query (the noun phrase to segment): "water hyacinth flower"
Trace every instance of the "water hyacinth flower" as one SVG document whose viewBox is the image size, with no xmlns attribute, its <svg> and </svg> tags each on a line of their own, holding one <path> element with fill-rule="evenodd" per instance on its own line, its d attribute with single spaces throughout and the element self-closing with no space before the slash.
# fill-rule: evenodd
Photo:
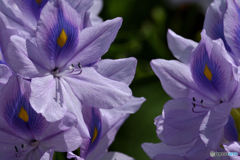
<svg viewBox="0 0 240 160">
<path fill-rule="evenodd" d="M 3 0 L 5 1 L 0 1 L 0 13 L 1 21 L 2 21 L 1 25 L 2 31 L 5 27 L 9 29 L 11 29 L 7 32 L 12 32 L 13 30 L 17 30 L 18 34 L 24 36 L 31 35 L 29 36 L 34 36 L 39 18 L 43 8 L 47 4 L 49 0 L 25 0 L 21 1 Z M 84 12 L 88 10 L 93 4 L 93 0 L 67 0 L 68 4 L 72 6 L 77 12 Z M 50 2 L 53 1 L 57 1 L 55 0 L 50 0 Z"/>
<path fill-rule="evenodd" d="M 30 82 L 25 80 L 18 76 L 12 76 L 9 80 L 7 84 L 3 87 L 1 96 L 0 100 L 1 104 L 0 115 L 1 113 L 0 126 L 0 132 L 1 136 L 0 145 L 0 159 L 5 160 L 9 159 L 14 160 L 24 160 L 41 159 L 43 160 L 52 159 L 54 151 L 65 152 L 75 150 L 81 144 L 82 138 L 80 137 L 78 129 L 75 127 L 77 123 L 76 117 L 71 113 L 67 113 L 62 120 L 51 123 L 47 121 L 42 115 L 36 113 L 32 108 L 29 102 L 30 86 Z"/>
<path fill-rule="evenodd" d="M 238 1 L 234 0 L 228 0 L 230 1 L 222 0 L 215 0 L 209 7 L 206 14 L 203 27 L 206 31 L 206 33 L 210 38 L 215 40 L 216 39 L 221 38 L 224 43 L 224 45 L 229 54 L 232 56 L 237 66 L 238 65 L 239 67 L 239 57 L 240 59 L 239 52 L 239 48 L 237 47 L 239 42 L 239 33 L 238 35 L 239 27 L 239 5 Z"/>
<path fill-rule="evenodd" d="M 90 106 L 106 108 L 111 108 L 119 106 L 125 103 L 133 94 L 126 83 L 113 80 L 105 76 L 111 69 L 105 70 L 101 70 L 102 66 L 108 66 L 108 61 L 104 61 L 100 60 L 101 56 L 107 51 L 111 43 L 114 39 L 121 25 L 122 19 L 118 18 L 104 22 L 98 25 L 92 27 L 89 18 L 89 14 L 84 12 L 80 15 L 63 0 L 48 2 L 42 10 L 37 29 L 36 37 L 31 40 L 26 40 L 17 36 L 12 36 L 9 44 L 7 57 L 14 72 L 31 79 L 31 91 L 30 102 L 32 106 L 37 112 L 42 114 L 48 121 L 55 121 L 61 119 L 64 115 L 66 111 L 70 111 L 74 113 L 81 113 L 81 103 Z M 82 131 L 86 131 L 84 124 L 80 125 L 80 122 L 83 122 L 81 115 L 78 115 L 79 123 Z M 125 74 L 135 75 L 131 68 Z M 131 59 L 135 64 L 137 60 Z M 49 16 L 49 12 L 54 13 Z"/>
<path fill-rule="evenodd" d="M 29 38 L 36 35 L 37 24 L 41 14 L 41 12 L 44 7 L 48 2 L 49 0 L 26 0 L 21 1 L 15 0 L 14 1 L 10 0 L 3 0 L 5 1 L 0 1 L 0 29 L 1 27 L 0 36 L 0 45 L 2 45 L 3 53 L 5 57 L 6 55 L 7 45 L 9 41 L 9 38 L 13 35 L 17 35 L 21 36 L 25 38 Z M 93 24 L 98 24 L 103 21 L 98 16 L 98 15 L 102 7 L 102 5 L 101 1 L 97 0 L 67 0 L 66 2 L 72 7 L 79 13 L 89 11 L 91 14 L 90 19 Z M 51 1 L 57 1 L 55 0 L 50 0 Z M 94 6 L 93 4 L 94 1 Z"/>
<path fill-rule="evenodd" d="M 189 97 L 189 98 L 193 99 L 195 106 L 204 106 L 204 104 L 220 104 L 220 103 L 233 101 L 235 105 L 231 107 L 237 107 L 238 98 L 238 83 L 237 68 L 233 60 L 229 55 L 226 50 L 221 40 L 214 41 L 209 38 L 203 30 L 202 34 L 202 39 L 198 45 L 191 53 L 185 64 L 174 60 L 168 61 L 160 59 L 152 60 L 151 65 L 154 71 L 159 78 L 165 91 L 173 98 Z"/>
<path fill-rule="evenodd" d="M 157 134 L 159 138 L 162 142 L 158 144 L 144 143 L 142 146 L 145 152 L 153 159 L 160 159 L 164 157 L 172 157 L 176 156 L 182 159 L 194 159 L 198 160 L 210 158 L 210 151 L 221 151 L 220 145 L 224 142 L 229 141 L 229 142 L 238 140 L 237 129 L 230 113 L 231 109 L 231 103 L 223 103 L 215 106 L 210 109 L 204 108 L 206 109 L 196 112 L 193 111 L 192 104 L 190 100 L 186 98 L 181 98 L 179 99 L 171 100 L 167 102 L 164 106 L 162 115 L 155 118 L 155 122 Z"/>
<path fill-rule="evenodd" d="M 87 124 L 89 133 L 91 137 L 89 139 L 85 139 L 80 148 L 80 156 L 75 155 L 71 152 L 68 153 L 68 158 L 74 158 L 77 160 L 111 160 L 120 159 L 129 160 L 133 160 L 133 158 L 118 152 L 108 152 L 108 148 L 114 140 L 116 134 L 123 122 L 128 118 L 130 114 L 135 113 L 139 109 L 141 105 L 145 100 L 144 98 L 138 98 L 132 97 L 127 103 L 122 106 L 111 109 L 100 109 L 88 107 L 84 107 L 83 113 L 85 122 Z"/>
<path fill-rule="evenodd" d="M 155 124 L 157 128 L 157 134 L 162 143 L 158 144 L 143 144 L 142 147 L 152 159 L 200 159 L 207 159 L 210 155 L 210 151 L 218 151 L 221 144 L 226 140 L 229 142 L 238 140 L 238 136 L 234 121 L 230 113 L 233 107 L 238 108 L 238 97 L 239 93 L 238 84 L 238 70 L 235 62 L 225 49 L 224 44 L 221 40 L 213 40 L 208 37 L 204 30 L 201 34 L 202 38 L 199 44 L 176 35 L 171 31 L 168 32 L 168 40 L 170 48 L 174 53 L 175 57 L 183 62 L 173 60 L 169 61 L 159 59 L 157 60 L 152 60 L 151 65 L 154 71 L 159 78 L 165 91 L 174 99 L 166 103 L 163 110 L 163 114 L 155 119 Z M 163 153 L 167 150 L 172 152 Z M 182 42 L 177 40 L 183 40 Z"/>
</svg>

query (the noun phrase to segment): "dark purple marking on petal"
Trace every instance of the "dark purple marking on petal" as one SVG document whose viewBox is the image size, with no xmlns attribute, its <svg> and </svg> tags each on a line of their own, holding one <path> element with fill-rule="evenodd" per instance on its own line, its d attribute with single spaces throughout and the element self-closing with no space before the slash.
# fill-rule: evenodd
<svg viewBox="0 0 240 160">
<path fill-rule="evenodd" d="M 198 52 L 194 53 L 199 55 L 196 55 L 192 63 L 192 71 L 193 77 L 195 81 L 199 87 L 203 87 L 209 91 L 214 92 L 214 91 L 218 91 L 219 93 L 219 88 L 222 88 L 223 83 L 223 73 L 221 70 L 222 67 L 219 65 L 222 65 L 217 63 L 211 58 L 213 57 L 209 57 L 206 48 L 204 44 L 204 46 L 200 48 L 204 49 L 200 52 L 204 52 L 205 53 L 201 54 L 196 53 Z"/>
<path fill-rule="evenodd" d="M 59 57 L 63 57 L 68 56 L 67 54 L 74 51 L 74 49 L 76 49 L 78 42 L 78 27 L 73 25 L 70 21 L 67 20 L 64 16 L 63 10 L 62 10 L 60 6 L 58 9 L 58 17 L 57 24 L 52 28 L 51 28 L 49 33 L 48 34 L 48 41 L 46 41 L 45 50 L 48 53 L 52 56 L 56 63 Z"/>
<path fill-rule="evenodd" d="M 31 106 L 28 100 L 19 92 L 19 96 L 18 97 L 14 97 L 11 102 L 9 102 L 5 108 L 4 113 L 4 118 L 11 128 L 15 131 L 21 131 L 22 133 L 26 133 L 26 135 L 31 136 L 30 138 L 34 139 L 35 136 L 41 134 L 46 126 L 44 126 L 48 124 L 45 119 L 42 115 L 36 113 Z"/>
<path fill-rule="evenodd" d="M 91 112 L 89 109 L 88 112 L 88 118 L 91 118 L 87 120 L 86 123 L 87 124 L 91 139 L 87 140 L 86 141 L 84 145 L 85 146 L 81 146 L 81 157 L 86 158 L 93 149 L 95 148 L 99 141 L 101 136 L 102 126 L 102 121 L 100 115 L 100 111 L 98 109 L 92 108 L 91 107 Z"/>
<path fill-rule="evenodd" d="M 42 11 L 42 9 L 48 1 L 49 0 L 23 0 L 23 4 L 30 8 L 33 15 L 35 16 L 36 20 L 39 20 L 41 11 Z"/>
<path fill-rule="evenodd" d="M 92 122 L 90 132 L 91 139 L 89 149 L 90 152 L 96 145 L 97 144 L 101 134 L 102 127 L 101 120 L 96 114 L 94 108 L 92 110 Z"/>
</svg>

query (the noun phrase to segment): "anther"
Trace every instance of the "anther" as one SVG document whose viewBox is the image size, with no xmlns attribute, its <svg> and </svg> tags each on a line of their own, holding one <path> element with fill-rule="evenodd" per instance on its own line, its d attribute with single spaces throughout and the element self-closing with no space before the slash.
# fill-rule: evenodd
<svg viewBox="0 0 240 160">
<path fill-rule="evenodd" d="M 18 148 L 15 146 L 14 145 L 16 152 L 18 152 Z"/>
<path fill-rule="evenodd" d="M 194 109 L 196 105 L 194 102 L 193 105 Z"/>
<path fill-rule="evenodd" d="M 220 99 L 220 104 L 223 103 L 222 99 L 221 101 Z"/>
<path fill-rule="evenodd" d="M 195 101 L 195 97 L 193 97 L 193 101 Z"/>
<path fill-rule="evenodd" d="M 81 67 L 80 62 L 79 61 L 78 66 L 80 69 Z"/>
<path fill-rule="evenodd" d="M 53 72 L 56 72 L 58 69 L 56 66 L 53 70 Z"/>
<path fill-rule="evenodd" d="M 30 141 L 32 142 L 30 143 L 34 143 L 38 141 L 34 139 Z"/>
<path fill-rule="evenodd" d="M 203 103 L 203 100 L 201 100 L 201 103 Z"/>
<path fill-rule="evenodd" d="M 22 144 L 21 147 L 24 148 L 24 144 Z"/>
</svg>

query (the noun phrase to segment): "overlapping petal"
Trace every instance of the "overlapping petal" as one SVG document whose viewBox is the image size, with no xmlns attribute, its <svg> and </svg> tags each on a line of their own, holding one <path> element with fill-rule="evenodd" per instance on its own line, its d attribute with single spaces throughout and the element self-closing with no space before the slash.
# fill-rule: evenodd
<svg viewBox="0 0 240 160">
<path fill-rule="evenodd" d="M 188 60 L 193 49 L 194 50 L 196 48 L 198 43 L 188 39 L 186 39 L 176 34 L 171 30 L 169 28 L 167 35 L 168 44 L 169 48 L 175 57 L 176 58 L 184 63 L 188 63 Z"/>
<path fill-rule="evenodd" d="M 93 65 L 93 66 L 96 70 L 99 73 L 103 76 L 104 76 L 113 80 L 124 82 L 129 85 L 132 81 L 134 77 L 136 70 L 137 60 L 134 58 L 124 58 L 126 59 L 121 59 L 115 60 L 105 59 L 98 62 Z"/>
<path fill-rule="evenodd" d="M 173 98 L 187 97 L 188 96 L 190 92 L 190 88 L 194 88 L 191 86 L 194 86 L 194 83 L 189 66 L 180 62 L 173 60 L 169 61 L 161 59 L 156 59 L 158 60 L 152 60 L 150 64 L 151 64 L 153 70 L 156 74 L 160 80 L 163 87 L 167 94 L 171 96 Z"/>
<path fill-rule="evenodd" d="M 71 87 L 75 95 L 79 98 L 81 102 L 88 106 L 91 106 L 105 108 L 111 108 L 116 107 L 123 104 L 127 102 L 127 100 L 131 98 L 132 93 L 127 84 L 126 84 L 122 82 L 118 82 L 104 77 L 98 73 L 92 68 L 90 67 L 85 67 L 80 76 L 63 77 L 63 78 Z"/>
<path fill-rule="evenodd" d="M 230 0 L 228 1 L 227 2 L 227 8 L 226 12 L 224 16 L 224 32 L 225 38 L 233 53 L 234 54 L 235 54 L 238 58 L 240 53 L 238 45 L 239 46 L 240 39 L 239 34 L 240 30 L 238 22 L 239 22 L 240 16 L 240 11 L 239 4 L 234 0 Z"/>
<path fill-rule="evenodd" d="M 122 18 L 116 18 L 112 20 L 108 20 L 96 26 L 86 28 L 81 32 L 79 34 L 79 39 L 78 46 L 74 54 L 69 61 L 67 66 L 71 65 L 72 64 L 77 64 L 80 62 L 81 65 L 84 66 L 88 65 L 94 62 L 100 58 L 106 53 L 114 39 L 115 39 L 117 33 L 122 23 Z"/>
</svg>

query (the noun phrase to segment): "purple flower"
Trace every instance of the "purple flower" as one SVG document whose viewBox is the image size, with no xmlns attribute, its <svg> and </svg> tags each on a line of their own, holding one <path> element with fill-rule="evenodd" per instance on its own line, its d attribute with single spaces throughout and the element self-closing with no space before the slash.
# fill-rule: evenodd
<svg viewBox="0 0 240 160">
<path fill-rule="evenodd" d="M 79 130 L 75 127 L 77 123 L 76 117 L 71 113 L 66 113 L 62 120 L 51 123 L 47 121 L 41 114 L 37 114 L 32 108 L 29 102 L 30 88 L 30 82 L 22 79 L 18 76 L 12 76 L 9 80 L 7 84 L 3 87 L 1 96 L 0 100 L 1 106 L 0 112 L 1 116 L 0 123 L 0 133 L 1 137 L 0 142 L 0 159 L 20 159 L 24 160 L 41 159 L 51 159 L 54 151 L 63 152 L 72 151 L 79 147 L 81 143 L 82 139 L 79 134 Z"/>
<path fill-rule="evenodd" d="M 145 100 L 144 98 L 138 98 L 132 97 L 130 101 L 123 105 L 123 106 L 111 109 L 101 109 L 86 107 L 85 106 L 83 111 L 84 119 L 88 127 L 88 130 L 90 135 L 90 139 L 85 139 L 80 148 L 81 153 L 79 157 L 75 155 L 71 152 L 68 153 L 68 158 L 74 158 L 80 160 L 84 159 L 89 160 L 111 160 L 120 159 L 129 160 L 133 160 L 133 158 L 127 156 L 121 153 L 115 152 L 107 152 L 108 148 L 113 141 L 118 130 L 123 123 L 129 116 L 131 113 L 135 113 L 140 107 Z"/>
<path fill-rule="evenodd" d="M 239 66 L 240 51 L 238 46 L 239 42 L 239 30 L 240 32 L 239 26 L 239 22 L 240 14 L 239 10 L 240 8 L 238 3 L 234 0 L 228 0 L 230 1 L 222 0 L 216 0 L 209 6 L 204 23 L 204 30 L 205 28 L 207 34 L 210 38 L 215 39 L 221 38 L 224 43 L 224 45 L 226 49 L 234 59 L 235 63 Z"/>
<path fill-rule="evenodd" d="M 90 12 L 90 19 L 93 26 L 94 26 L 98 24 L 102 23 L 103 19 L 98 16 L 103 7 L 103 1 L 101 0 L 94 0 L 94 2 L 92 6 L 88 11 Z"/>
<path fill-rule="evenodd" d="M 173 60 L 169 61 L 159 59 L 157 60 L 152 60 L 151 65 L 154 71 L 159 78 L 165 91 L 175 99 L 166 103 L 163 110 L 163 114 L 155 119 L 155 124 L 157 128 L 157 134 L 162 143 L 158 144 L 143 144 L 143 148 L 152 159 L 207 159 L 210 155 L 210 151 L 218 151 L 221 144 L 225 141 L 229 142 L 238 140 L 237 129 L 233 118 L 230 114 L 231 108 L 237 108 L 239 103 L 238 69 L 235 62 L 225 49 L 224 44 L 221 40 L 211 40 L 203 30 L 202 35 L 202 39 L 198 45 L 194 42 L 176 35 L 170 30 L 168 36 L 169 47 L 177 58 L 183 62 Z M 165 149 L 170 152 L 164 154 Z"/>
<path fill-rule="evenodd" d="M 23 0 L 19 1 L 5 0 L 4 1 L 0 1 L 0 26 L 1 30 L 0 35 L 0 45 L 2 46 L 4 58 L 6 56 L 7 52 L 7 45 L 12 35 L 18 35 L 25 38 L 29 38 L 33 36 L 35 36 L 37 27 L 38 20 L 40 19 L 41 13 L 43 9 L 48 2 L 48 0 Z M 75 10 L 79 13 L 89 11 L 91 14 L 90 19 L 92 23 L 97 24 L 101 22 L 101 20 L 98 16 L 99 11 L 101 8 L 101 3 L 99 4 L 97 0 L 70 0 L 65 1 Z M 92 6 L 91 11 L 89 10 L 91 6 Z M 55 2 L 58 0 L 51 0 Z M 94 1 L 94 6 L 91 5 L 93 5 L 93 1 Z M 7 60 L 7 64 L 9 63 Z"/>
<path fill-rule="evenodd" d="M 173 98 L 189 97 L 190 98 L 196 100 L 195 106 L 204 106 L 204 104 L 216 104 L 233 101 L 235 105 L 231 107 L 237 107 L 238 101 L 238 91 L 239 93 L 238 84 L 237 68 L 232 58 L 229 56 L 222 43 L 221 40 L 214 41 L 209 38 L 203 31 L 202 33 L 202 40 L 194 50 L 189 54 L 188 58 L 183 58 L 184 63 L 179 62 L 174 60 L 168 61 L 160 59 L 156 60 L 152 60 L 151 65 L 154 71 L 160 79 L 163 87 L 168 94 Z"/>
<path fill-rule="evenodd" d="M 114 39 L 121 25 L 122 19 L 118 18 L 104 22 L 96 26 L 91 27 L 89 19 L 89 14 L 85 13 L 78 13 L 69 5 L 64 1 L 60 0 L 55 2 L 48 2 L 42 10 L 37 30 L 36 37 L 30 40 L 26 40 L 17 36 L 12 36 L 8 49 L 8 56 L 9 64 L 14 71 L 26 78 L 31 78 L 31 89 L 30 102 L 32 106 L 37 112 L 42 114 L 48 121 L 55 121 L 61 119 L 64 115 L 66 111 L 70 111 L 74 113 L 80 113 L 77 115 L 80 129 L 87 138 L 89 136 L 81 113 L 82 107 L 81 105 L 105 108 L 111 108 L 119 106 L 125 103 L 133 95 L 127 83 L 116 81 L 113 76 L 119 73 L 125 73 L 117 76 L 123 77 L 127 74 L 126 78 L 134 76 L 136 64 L 136 60 L 132 58 L 115 62 L 110 60 L 100 60 L 101 56 L 107 51 L 111 43 Z M 129 67 L 122 66 L 130 61 L 130 70 L 124 70 Z M 116 69 L 113 64 L 122 68 Z M 109 73 L 109 79 L 107 76 Z"/>
<path fill-rule="evenodd" d="M 162 142 L 158 144 L 144 143 L 142 146 L 146 153 L 153 159 L 165 159 L 169 159 L 175 157 L 181 159 L 194 159 L 198 160 L 210 158 L 210 151 L 220 151 L 220 144 L 226 141 L 238 140 L 238 136 L 236 134 L 236 129 L 235 124 L 230 114 L 231 107 L 231 103 L 223 103 L 216 106 L 209 110 L 204 110 L 197 112 L 193 112 L 192 104 L 191 104 L 189 99 L 185 98 L 180 98 L 182 99 L 170 100 L 164 105 L 163 114 L 155 118 L 155 123 L 157 130 L 156 130 L 159 138 Z"/>
<path fill-rule="evenodd" d="M 38 21 L 40 17 L 42 11 L 44 7 L 48 2 L 50 0 L 25 0 L 19 1 L 5 0 L 0 2 L 0 15 L 2 22 L 3 22 L 1 27 L 5 27 L 11 30 L 8 31 L 15 30 L 17 30 L 18 34 L 24 36 L 30 36 L 28 35 L 34 36 Z M 92 5 L 93 4 L 93 0 L 67 0 L 68 4 L 72 6 L 76 11 L 81 12 L 87 11 Z M 55 1 L 57 0 L 53 0 L 51 1 Z"/>
</svg>

